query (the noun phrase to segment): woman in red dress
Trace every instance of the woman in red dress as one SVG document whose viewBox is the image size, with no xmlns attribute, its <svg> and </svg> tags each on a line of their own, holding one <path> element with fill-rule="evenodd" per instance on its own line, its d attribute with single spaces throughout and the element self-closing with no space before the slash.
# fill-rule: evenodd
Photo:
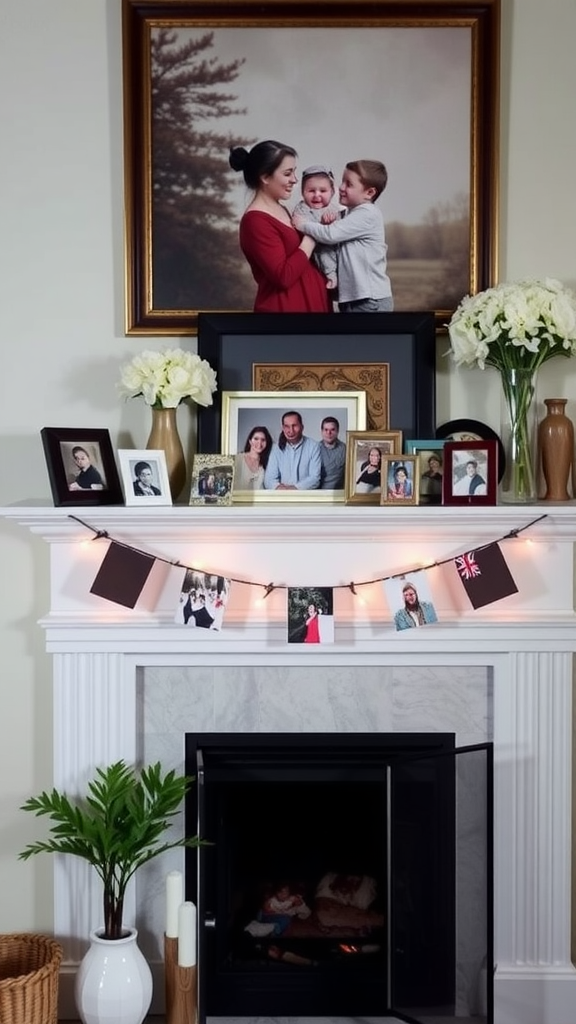
<svg viewBox="0 0 576 1024">
<path fill-rule="evenodd" d="M 257 144 L 248 152 L 243 146 L 230 149 L 229 163 L 233 170 L 242 171 L 246 185 L 253 190 L 254 195 L 240 222 L 240 246 L 248 262 L 257 285 L 257 292 L 254 305 L 254 312 L 329 312 L 331 307 L 326 280 L 310 259 L 316 244 L 309 236 L 303 236 L 292 225 L 290 214 L 282 202 L 290 199 L 296 181 L 296 150 L 271 139 Z"/>
<path fill-rule="evenodd" d="M 311 603 L 308 607 L 308 616 L 306 620 L 306 633 L 304 643 L 320 643 L 319 626 L 319 613 L 314 604 Z"/>
</svg>

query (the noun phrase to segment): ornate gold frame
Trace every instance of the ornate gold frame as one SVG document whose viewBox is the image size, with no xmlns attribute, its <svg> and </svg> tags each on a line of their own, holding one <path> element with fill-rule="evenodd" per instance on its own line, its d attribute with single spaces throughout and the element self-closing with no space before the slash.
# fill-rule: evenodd
<svg viewBox="0 0 576 1024">
<path fill-rule="evenodd" d="M 123 60 L 124 70 L 126 334 L 195 335 L 199 313 L 251 309 L 251 282 L 235 239 L 236 224 L 227 224 L 226 202 L 233 179 L 227 163 L 227 144 L 252 143 L 238 137 L 243 129 L 225 113 L 214 114 L 207 122 L 198 114 L 202 85 L 227 94 L 228 107 L 242 107 L 242 88 L 231 86 L 238 74 L 231 72 L 226 84 L 197 81 L 187 87 L 196 93 L 188 136 L 175 108 L 166 75 L 154 77 L 160 32 L 173 36 L 178 49 L 180 30 L 198 29 L 194 41 L 221 29 L 287 31 L 286 46 L 291 47 L 294 29 L 344 30 L 350 61 L 355 61 L 355 29 L 377 32 L 402 28 L 418 31 L 454 30 L 460 53 L 462 30 L 469 34 L 470 61 L 454 94 L 469 89 L 469 136 L 454 143 L 469 162 L 469 191 L 460 214 L 460 243 L 455 249 L 448 238 L 458 218 L 455 212 L 445 216 L 440 202 L 430 209 L 428 233 L 444 251 L 433 255 L 434 265 L 414 266 L 425 261 L 417 245 L 402 269 L 399 249 L 389 252 L 391 278 L 408 273 L 416 281 L 417 301 L 405 306 L 397 302 L 396 310 L 435 309 L 437 326 L 444 324 L 462 295 L 492 285 L 497 275 L 500 0 L 313 0 L 210 0 L 123 0 Z M 337 109 L 340 132 L 354 112 L 343 110 L 324 87 L 321 62 L 315 61 L 306 71 L 316 98 L 325 95 L 326 107 L 317 123 L 334 136 L 326 117 Z M 435 150 L 435 126 L 430 123 L 416 144 L 420 147 L 410 165 L 426 170 L 434 161 L 451 157 Z M 204 124 L 206 147 L 194 149 L 194 138 Z M 402 84 L 397 81 L 393 103 L 402 106 Z M 343 146 L 342 163 L 358 154 L 348 154 Z M 446 70 L 456 64 L 447 54 Z M 286 87 L 286 103 L 290 102 L 291 89 Z M 348 69 L 348 79 L 360 77 Z M 397 189 L 410 186 L 396 181 Z M 249 64 L 241 73 L 250 76 Z M 299 149 L 298 138 L 289 141 Z M 462 282 L 457 276 L 464 264 Z M 265 89 L 261 101 L 266 111 Z M 414 132 L 405 141 L 413 144 Z M 413 88 L 408 74 L 406 87 Z"/>
<path fill-rule="evenodd" d="M 367 402 L 367 429 L 372 430 L 389 429 L 389 363 L 340 363 L 318 363 L 302 364 L 280 363 L 253 363 L 253 386 L 256 391 L 365 391 Z"/>
</svg>

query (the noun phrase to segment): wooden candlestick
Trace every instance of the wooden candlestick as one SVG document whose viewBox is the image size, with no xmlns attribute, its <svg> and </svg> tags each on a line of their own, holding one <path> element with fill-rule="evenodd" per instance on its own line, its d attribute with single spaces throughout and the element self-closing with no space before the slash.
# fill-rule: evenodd
<svg viewBox="0 0 576 1024">
<path fill-rule="evenodd" d="M 165 1002 L 166 1024 L 177 1024 L 174 1014 L 174 1011 L 178 942 L 177 938 L 168 936 L 164 933 L 164 952 L 165 974 Z"/>
<path fill-rule="evenodd" d="M 197 1020 L 197 966 L 183 967 L 176 965 L 176 982 L 174 995 L 173 1016 L 173 1024 L 196 1024 Z"/>
<path fill-rule="evenodd" d="M 166 1024 L 197 1024 L 197 966 L 185 967 L 178 966 L 178 939 L 164 935 L 165 989 L 165 1002 Z"/>
</svg>

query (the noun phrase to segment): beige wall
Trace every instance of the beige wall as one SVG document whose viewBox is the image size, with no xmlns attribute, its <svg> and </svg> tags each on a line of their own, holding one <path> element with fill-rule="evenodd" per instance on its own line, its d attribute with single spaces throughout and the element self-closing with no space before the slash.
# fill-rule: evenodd
<svg viewBox="0 0 576 1024">
<path fill-rule="evenodd" d="M 143 404 L 121 405 L 114 392 L 119 363 L 146 345 L 162 344 L 162 338 L 126 338 L 123 334 L 122 154 L 120 0 L 5 0 L 0 6 L 0 116 L 3 158 L 0 167 L 0 340 L 5 364 L 0 379 L 0 505 L 29 500 L 51 504 L 39 433 L 43 425 L 108 427 L 115 445 L 144 447 L 149 428 Z M 550 275 L 576 286 L 576 203 L 573 179 L 576 162 L 576 64 L 573 59 L 576 7 L 572 0 L 503 0 L 500 279 Z M 0 523 L 0 553 L 3 581 L 0 597 L 2 711 L 0 715 L 0 919 L 3 931 L 52 927 L 50 858 L 22 864 L 15 855 L 35 834 L 35 821 L 17 810 L 25 796 L 51 785 L 52 744 L 51 737 L 50 659 L 43 653 L 43 635 L 36 623 L 48 607 L 47 549 L 17 528 Z M 447 344 L 438 340 L 438 419 L 471 416 L 499 428 L 499 389 L 492 371 L 454 371 L 442 354 Z M 543 393 L 567 395 L 569 413 L 576 419 L 576 367 L 560 360 L 543 369 Z M 182 427 L 188 429 L 188 409 L 180 409 Z"/>
</svg>

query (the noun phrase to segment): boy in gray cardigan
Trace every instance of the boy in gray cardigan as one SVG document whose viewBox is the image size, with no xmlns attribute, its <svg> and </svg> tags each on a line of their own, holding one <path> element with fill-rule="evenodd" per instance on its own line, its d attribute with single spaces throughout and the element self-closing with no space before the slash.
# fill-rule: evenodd
<svg viewBox="0 0 576 1024">
<path fill-rule="evenodd" d="M 387 183 L 387 170 L 382 162 L 370 160 L 359 160 L 346 163 L 339 191 L 340 204 L 348 209 L 346 215 L 330 224 L 319 224 L 305 214 L 293 214 L 293 223 L 297 229 L 322 244 L 338 246 L 338 304 L 341 312 L 372 312 L 393 311 L 393 301 L 390 280 L 386 272 L 386 260 L 387 248 L 382 214 L 374 205 Z"/>
</svg>

